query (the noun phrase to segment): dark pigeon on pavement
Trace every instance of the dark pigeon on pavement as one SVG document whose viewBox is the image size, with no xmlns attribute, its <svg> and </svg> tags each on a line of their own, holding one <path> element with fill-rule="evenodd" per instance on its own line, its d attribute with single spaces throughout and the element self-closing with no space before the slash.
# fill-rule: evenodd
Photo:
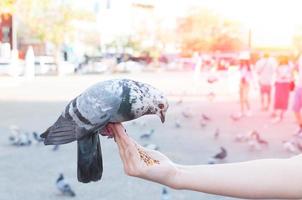
<svg viewBox="0 0 302 200">
<path fill-rule="evenodd" d="M 35 132 L 32 132 L 33 139 L 38 143 L 45 141 L 39 136 L 37 132 L 33 131 Z"/>
<path fill-rule="evenodd" d="M 255 130 L 253 132 L 252 130 L 251 137 L 252 138 L 254 138 L 257 142 L 258 144 L 267 146 L 269 144 L 267 140 L 265 140 L 262 138 L 261 137 L 259 132 Z"/>
<path fill-rule="evenodd" d="M 64 177 L 63 174 L 60 174 L 56 181 L 56 186 L 59 191 L 65 196 L 74 197 L 76 196 L 74 191 L 71 189 L 70 185 L 66 182 Z"/>
<path fill-rule="evenodd" d="M 211 121 L 211 118 L 208 116 L 204 114 L 201 115 L 201 116 L 204 121 Z"/>
<path fill-rule="evenodd" d="M 140 136 L 140 139 L 150 139 L 150 138 L 154 133 L 155 132 L 154 129 L 151 129 L 149 132 L 145 133 Z"/>
<path fill-rule="evenodd" d="M 171 196 L 168 191 L 166 187 L 163 187 L 162 189 L 161 196 L 161 200 L 171 200 Z"/>
<path fill-rule="evenodd" d="M 226 158 L 227 156 L 227 150 L 223 147 L 221 147 L 220 150 L 221 151 L 212 157 L 219 160 L 222 160 Z"/>
</svg>

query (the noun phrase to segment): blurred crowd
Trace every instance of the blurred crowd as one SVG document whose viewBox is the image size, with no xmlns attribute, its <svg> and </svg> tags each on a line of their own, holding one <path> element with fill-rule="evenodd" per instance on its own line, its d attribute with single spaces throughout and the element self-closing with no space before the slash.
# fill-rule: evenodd
<svg viewBox="0 0 302 200">
<path fill-rule="evenodd" d="M 302 135 L 302 119 L 300 113 L 302 105 L 302 55 L 294 61 L 287 56 L 283 55 L 277 57 L 271 56 L 267 53 L 264 53 L 253 65 L 248 56 L 240 58 L 239 70 L 240 74 L 239 90 L 240 104 L 240 111 L 236 117 L 240 118 L 246 116 L 250 116 L 252 115 L 249 97 L 250 89 L 255 82 L 259 86 L 259 90 L 261 105 L 261 110 L 264 112 L 271 112 L 272 123 L 278 123 L 282 121 L 285 113 L 289 106 L 290 98 L 293 97 L 293 104 L 291 110 L 294 112 L 298 127 L 297 135 Z M 293 95 L 289 94 L 293 93 Z"/>
</svg>

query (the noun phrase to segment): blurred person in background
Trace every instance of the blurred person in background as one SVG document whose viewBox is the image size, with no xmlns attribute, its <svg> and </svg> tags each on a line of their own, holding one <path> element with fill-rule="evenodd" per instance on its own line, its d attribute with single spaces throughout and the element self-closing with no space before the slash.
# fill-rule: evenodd
<svg viewBox="0 0 302 200">
<path fill-rule="evenodd" d="M 277 123 L 282 121 L 284 114 L 288 107 L 289 97 L 293 81 L 293 68 L 287 56 L 281 56 L 279 59 L 279 64 L 277 68 L 276 69 L 275 92 L 274 99 L 274 110 L 272 114 L 273 119 L 271 123 Z"/>
<path fill-rule="evenodd" d="M 263 159 L 243 162 L 211 165 L 182 165 L 172 162 L 168 157 L 157 151 L 147 149 L 137 144 L 132 138 L 128 137 L 121 123 L 110 124 L 110 129 L 112 129 L 116 143 L 117 143 L 120 155 L 124 168 L 126 174 L 165 185 L 172 188 L 180 190 L 190 190 L 219 195 L 248 199 L 302 199 L 302 174 L 300 170 L 302 166 L 302 155 L 292 157 L 283 159 Z M 145 151 L 147 155 L 160 162 L 148 166 L 141 158 L 138 149 Z"/>
<path fill-rule="evenodd" d="M 264 111 L 268 111 L 270 107 L 271 101 L 271 94 L 274 75 L 276 69 L 277 63 L 274 59 L 270 57 L 268 53 L 265 53 L 262 58 L 257 61 L 255 67 L 258 77 L 259 84 L 260 88 L 261 106 L 261 110 Z"/>
<path fill-rule="evenodd" d="M 298 128 L 297 135 L 302 137 L 302 119 L 300 111 L 301 111 L 302 103 L 302 55 L 300 55 L 300 56 L 297 63 L 297 67 L 296 69 L 298 73 L 297 74 L 296 86 L 294 94 L 293 110 L 295 115 L 296 121 L 299 127 Z"/>
<path fill-rule="evenodd" d="M 240 75 L 239 93 L 240 99 L 240 107 L 241 111 L 238 115 L 238 117 L 249 116 L 253 115 L 252 114 L 250 108 L 249 97 L 249 93 L 251 85 L 252 79 L 252 73 L 250 61 L 248 57 L 242 57 L 240 60 L 240 67 L 239 65 Z"/>
</svg>

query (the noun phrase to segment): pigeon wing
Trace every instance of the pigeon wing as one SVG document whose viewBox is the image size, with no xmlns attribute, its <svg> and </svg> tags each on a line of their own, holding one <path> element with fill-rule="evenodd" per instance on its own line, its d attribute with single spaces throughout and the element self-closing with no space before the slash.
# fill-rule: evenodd
<svg viewBox="0 0 302 200">
<path fill-rule="evenodd" d="M 118 85 L 111 81 L 112 82 L 106 82 L 101 84 L 97 84 L 85 91 L 79 96 L 73 100 L 66 106 L 65 110 L 55 123 L 42 134 L 41 137 L 44 138 L 44 144 L 49 145 L 55 145 L 64 144 L 78 140 L 86 136 L 95 132 L 96 130 L 101 129 L 106 126 L 106 125 L 116 113 L 119 107 L 122 100 L 119 95 L 122 93 L 122 88 L 118 87 Z"/>
</svg>

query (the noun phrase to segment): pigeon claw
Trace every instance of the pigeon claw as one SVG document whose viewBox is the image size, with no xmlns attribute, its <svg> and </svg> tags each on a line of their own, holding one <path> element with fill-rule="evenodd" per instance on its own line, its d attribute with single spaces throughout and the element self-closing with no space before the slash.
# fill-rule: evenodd
<svg viewBox="0 0 302 200">
<path fill-rule="evenodd" d="M 100 134 L 103 136 L 107 136 L 109 138 L 107 139 L 112 138 L 114 137 L 114 135 L 112 131 L 111 128 L 108 127 L 108 124 L 104 129 L 100 130 L 99 133 Z"/>
</svg>

